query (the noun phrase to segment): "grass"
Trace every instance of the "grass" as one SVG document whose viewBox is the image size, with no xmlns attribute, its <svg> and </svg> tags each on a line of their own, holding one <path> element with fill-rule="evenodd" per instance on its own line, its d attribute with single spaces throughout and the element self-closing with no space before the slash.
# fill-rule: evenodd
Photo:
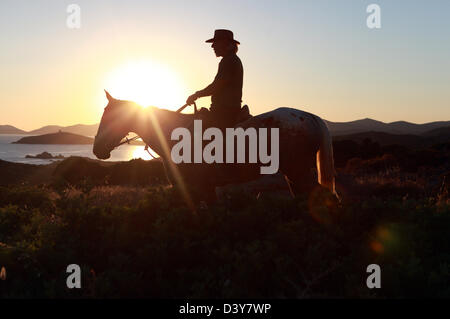
<svg viewBox="0 0 450 319">
<path fill-rule="evenodd" d="M 166 187 L 93 187 L 88 193 L 70 187 L 60 194 L 45 188 L 2 188 L 0 215 L 0 263 L 7 271 L 7 280 L 0 282 L 0 297 L 103 297 L 236 298 L 253 297 L 298 298 L 321 297 L 450 297 L 450 269 L 450 217 L 449 202 L 438 198 L 408 199 L 403 197 L 371 198 L 337 204 L 322 193 L 306 198 L 291 199 L 281 196 L 264 196 L 259 199 L 241 194 L 232 194 L 226 201 L 193 214 L 185 208 L 174 189 Z M 83 290 L 65 289 L 65 267 L 73 262 L 82 266 Z M 382 270 L 382 289 L 370 290 L 365 285 L 367 264 L 378 263 Z"/>
<path fill-rule="evenodd" d="M 101 168 L 94 162 L 76 158 L 65 160 L 51 172 L 49 168 L 42 168 L 53 180 L 47 183 L 23 184 L 27 171 L 41 168 L 21 166 L 20 180 L 0 187 L 0 266 L 6 269 L 6 280 L 0 280 L 0 298 L 7 298 L 107 298 L 130 297 L 166 298 L 434 298 L 450 297 L 450 248 L 449 145 L 435 152 L 415 152 L 390 147 L 392 154 L 374 154 L 371 158 L 355 157 L 344 160 L 338 154 L 348 157 L 348 151 L 336 149 L 338 168 L 337 188 L 342 197 L 342 202 L 335 201 L 328 193 L 320 191 L 294 199 L 275 191 L 268 191 L 259 197 L 243 188 L 229 188 L 225 197 L 216 205 L 201 208 L 194 214 L 188 210 L 175 189 L 162 183 L 163 173 L 157 163 L 138 161 L 114 164 Z M 66 289 L 66 266 L 76 263 L 82 267 L 82 289 Z M 366 267 L 377 263 L 381 268 L 381 289 L 368 289 Z M 3 166 L 13 181 L 10 164 L 4 161 Z"/>
</svg>

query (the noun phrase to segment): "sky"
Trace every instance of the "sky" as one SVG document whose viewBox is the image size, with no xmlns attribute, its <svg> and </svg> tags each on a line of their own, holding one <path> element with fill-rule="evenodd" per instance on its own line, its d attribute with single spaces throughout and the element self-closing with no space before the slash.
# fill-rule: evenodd
<svg viewBox="0 0 450 319">
<path fill-rule="evenodd" d="M 215 29 L 223 28 L 230 29 L 241 43 L 238 54 L 244 65 L 243 103 L 249 105 L 252 114 L 259 114 L 280 107 L 293 107 L 316 114 L 325 119 L 338 122 L 369 118 L 387 122 L 402 120 L 418 123 L 450 120 L 450 1 L 382 0 L 316 0 L 268 1 L 262 0 L 180 1 L 48 0 L 1 0 L 0 5 L 0 124 L 10 124 L 22 129 L 29 130 L 52 124 L 65 125 L 98 123 L 107 101 L 103 89 L 108 89 L 114 97 L 171 109 L 182 106 L 189 95 L 207 86 L 214 79 L 219 61 L 205 40 L 211 38 Z M 367 6 L 374 3 L 381 7 L 381 29 L 367 28 Z M 67 25 L 67 6 L 76 3 L 80 8 L 81 28 L 70 29 Z M 197 104 L 208 108 L 211 98 L 201 98 Z"/>
</svg>

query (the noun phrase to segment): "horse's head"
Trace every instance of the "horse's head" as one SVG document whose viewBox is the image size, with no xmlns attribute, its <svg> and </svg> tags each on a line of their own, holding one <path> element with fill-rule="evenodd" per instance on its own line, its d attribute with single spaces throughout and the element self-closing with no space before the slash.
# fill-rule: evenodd
<svg viewBox="0 0 450 319">
<path fill-rule="evenodd" d="M 130 128 L 130 119 L 133 114 L 130 114 L 129 104 L 132 102 L 114 99 L 105 89 L 106 96 L 108 100 L 108 104 L 105 108 L 94 143 L 93 152 L 99 159 L 108 159 L 111 152 L 129 132 Z"/>
</svg>

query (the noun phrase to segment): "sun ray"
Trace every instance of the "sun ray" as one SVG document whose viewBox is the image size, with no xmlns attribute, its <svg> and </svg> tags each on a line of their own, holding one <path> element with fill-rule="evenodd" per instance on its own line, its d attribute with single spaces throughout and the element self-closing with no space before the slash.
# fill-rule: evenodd
<svg viewBox="0 0 450 319">
<path fill-rule="evenodd" d="M 183 179 L 177 167 L 171 160 L 167 160 L 169 168 L 173 175 L 175 179 L 176 183 L 180 188 L 181 193 L 188 206 L 191 211 L 195 212 L 195 206 L 190 196 Z M 163 133 L 161 127 L 157 118 L 154 114 L 154 112 L 148 112 L 151 121 L 156 132 L 157 136 L 166 158 L 170 156 L 171 152 L 166 138 Z"/>
</svg>

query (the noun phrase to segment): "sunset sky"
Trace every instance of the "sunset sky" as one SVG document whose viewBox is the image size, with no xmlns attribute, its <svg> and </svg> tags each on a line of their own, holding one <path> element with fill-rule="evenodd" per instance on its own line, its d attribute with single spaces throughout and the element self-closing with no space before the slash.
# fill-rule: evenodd
<svg viewBox="0 0 450 319">
<path fill-rule="evenodd" d="M 368 117 L 387 122 L 403 120 L 419 123 L 450 119 L 450 0 L 418 1 L 394 0 L 348 1 L 329 0 L 293 1 L 185 1 L 121 1 L 1 0 L 0 5 L 0 98 L 1 124 L 10 124 L 27 131 L 48 124 L 70 125 L 79 123 L 90 124 L 99 122 L 106 100 L 103 89 L 108 89 L 113 96 L 172 109 L 184 104 L 187 96 L 209 84 L 216 73 L 219 60 L 205 40 L 212 37 L 215 28 L 230 28 L 241 43 L 238 54 L 244 65 L 243 103 L 248 104 L 254 115 L 282 106 L 298 108 L 318 115 L 330 121 L 349 121 Z M 375 2 L 381 6 L 381 29 L 369 29 L 366 25 L 366 6 Z M 67 6 L 76 2 L 81 8 L 81 29 L 70 29 L 66 26 Z M 210 98 L 201 98 L 198 104 L 207 107 L 210 102 Z"/>
</svg>

